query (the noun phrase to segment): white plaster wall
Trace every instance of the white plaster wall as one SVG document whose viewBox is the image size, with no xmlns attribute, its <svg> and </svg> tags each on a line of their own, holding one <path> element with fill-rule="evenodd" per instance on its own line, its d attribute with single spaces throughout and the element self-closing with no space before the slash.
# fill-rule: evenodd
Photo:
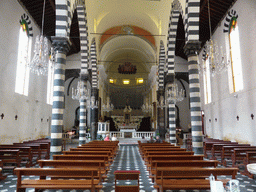
<svg viewBox="0 0 256 192">
<path fill-rule="evenodd" d="M 22 14 L 26 13 L 25 11 L 16 0 L 9 0 L 7 1 L 0 1 L 0 53 L 0 92 L 1 96 L 0 109 L 0 114 L 4 113 L 4 118 L 0 120 L 0 143 L 2 144 L 7 143 L 20 142 L 27 139 L 35 139 L 49 135 L 49 120 L 51 116 L 51 105 L 46 105 L 47 83 L 47 77 L 40 77 L 30 73 L 29 90 L 28 96 L 25 96 L 15 93 L 15 87 L 16 73 L 18 49 L 19 32 L 20 26 L 19 21 Z M 33 35 L 34 33 L 33 42 L 34 43 L 36 35 L 38 35 L 39 31 L 32 19 Z M 15 115 L 19 116 L 17 120 L 14 119 Z"/>
<path fill-rule="evenodd" d="M 256 140 L 254 139 L 256 135 L 255 130 L 256 127 L 255 122 L 255 117 L 252 121 L 251 114 L 256 114 L 255 106 L 256 104 L 256 74 L 255 76 L 256 67 L 255 63 L 256 57 L 255 53 L 256 51 L 256 33 L 255 29 L 256 21 L 256 1 L 252 0 L 241 0 L 236 2 L 232 8 L 238 12 L 238 23 L 240 39 L 242 68 L 243 75 L 244 89 L 236 93 L 230 93 L 229 89 L 228 72 L 225 71 L 219 75 L 211 78 L 212 84 L 211 83 L 212 95 L 212 103 L 206 105 L 204 104 L 203 89 L 203 82 L 202 75 L 200 80 L 201 84 L 201 96 L 202 108 L 205 113 L 205 120 L 206 134 L 214 138 L 227 139 L 244 143 L 250 143 L 256 146 Z M 225 39 L 223 31 L 224 21 L 223 20 L 213 36 L 213 38 L 220 46 L 224 46 Z M 235 118 L 239 115 L 239 121 Z M 237 95 L 237 97 L 233 96 Z"/>
<path fill-rule="evenodd" d="M 72 97 L 72 87 L 76 88 L 77 86 L 78 79 L 75 79 L 72 83 L 70 87 L 69 95 L 68 97 L 67 92 L 68 86 L 72 78 L 69 78 L 65 83 L 65 102 L 64 119 L 64 129 L 65 131 L 70 130 L 74 126 L 75 114 L 76 109 L 80 106 L 79 101 L 77 100 L 73 100 Z"/>
</svg>

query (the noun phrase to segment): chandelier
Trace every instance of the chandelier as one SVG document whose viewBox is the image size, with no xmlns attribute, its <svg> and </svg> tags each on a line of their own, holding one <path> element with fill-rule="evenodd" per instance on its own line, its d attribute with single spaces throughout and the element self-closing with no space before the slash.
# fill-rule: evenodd
<svg viewBox="0 0 256 192">
<path fill-rule="evenodd" d="M 87 107 L 93 109 L 99 108 L 98 107 L 98 103 L 95 98 L 95 96 L 91 96 L 91 99 L 89 100 L 87 100 Z"/>
<path fill-rule="evenodd" d="M 72 99 L 77 100 L 84 100 L 88 99 L 89 91 L 87 88 L 86 82 L 82 80 L 79 80 L 77 86 L 77 87 L 75 90 L 72 86 Z"/>
<path fill-rule="evenodd" d="M 208 1 L 208 12 L 209 22 L 210 38 L 206 43 L 204 47 L 202 59 L 202 63 L 204 64 L 201 64 L 199 70 L 205 72 L 208 70 L 210 71 L 211 75 L 214 76 L 219 73 L 228 69 L 228 66 L 231 64 L 230 60 L 231 59 L 227 60 L 227 55 L 224 50 L 222 46 L 218 47 L 217 43 L 212 40 L 211 26 L 210 13 L 210 7 L 209 0 Z M 209 62 L 209 70 L 208 68 L 206 62 Z"/>
<path fill-rule="evenodd" d="M 160 96 L 160 99 L 158 103 L 157 101 L 157 107 L 162 109 L 166 107 L 168 107 L 168 105 L 166 105 L 164 100 L 164 96 Z"/>
<path fill-rule="evenodd" d="M 113 111 L 114 107 L 114 106 L 111 102 L 110 104 L 110 99 L 108 95 L 107 100 L 106 106 L 104 103 L 102 107 L 103 109 L 102 110 L 106 112 Z"/>
<path fill-rule="evenodd" d="M 152 111 L 152 105 L 149 105 L 146 101 L 146 104 L 143 104 L 141 108 L 144 113 L 148 113 Z"/>
<path fill-rule="evenodd" d="M 38 75 L 47 75 L 48 68 L 49 56 L 48 40 L 47 38 L 43 36 L 44 19 L 45 11 L 45 0 L 44 1 L 43 9 L 42 22 L 42 29 L 41 34 L 36 37 L 34 48 L 34 55 L 32 60 L 30 64 L 29 65 L 30 71 Z M 53 58 L 52 55 L 51 57 Z"/>
<path fill-rule="evenodd" d="M 175 83 L 171 84 L 170 83 L 167 93 L 167 100 L 168 102 L 172 102 L 174 103 L 182 101 L 184 99 L 184 95 L 185 91 L 181 89 L 179 92 L 178 87 L 179 86 Z"/>
</svg>

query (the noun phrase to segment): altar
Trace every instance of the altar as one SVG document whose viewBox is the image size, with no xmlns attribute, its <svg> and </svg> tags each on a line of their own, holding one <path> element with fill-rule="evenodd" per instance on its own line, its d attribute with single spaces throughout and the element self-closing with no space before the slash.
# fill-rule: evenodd
<svg viewBox="0 0 256 192">
<path fill-rule="evenodd" d="M 123 132 L 124 136 L 124 138 L 132 138 L 134 133 L 136 132 L 136 130 L 137 126 L 135 125 L 120 125 L 119 127 L 118 125 L 120 132 Z"/>
</svg>

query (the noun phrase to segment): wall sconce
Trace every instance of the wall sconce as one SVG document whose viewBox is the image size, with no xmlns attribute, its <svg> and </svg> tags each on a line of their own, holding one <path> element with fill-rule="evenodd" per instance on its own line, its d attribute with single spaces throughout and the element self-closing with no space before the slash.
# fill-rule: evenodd
<svg viewBox="0 0 256 192">
<path fill-rule="evenodd" d="M 4 118 L 4 114 L 2 112 L 1 117 L 2 120 Z"/>
<path fill-rule="evenodd" d="M 237 121 L 239 121 L 239 116 L 236 117 Z"/>
<path fill-rule="evenodd" d="M 18 116 L 16 114 L 15 119 L 16 120 L 17 120 Z"/>
<path fill-rule="evenodd" d="M 251 114 L 252 121 L 254 118 L 254 114 Z"/>
</svg>

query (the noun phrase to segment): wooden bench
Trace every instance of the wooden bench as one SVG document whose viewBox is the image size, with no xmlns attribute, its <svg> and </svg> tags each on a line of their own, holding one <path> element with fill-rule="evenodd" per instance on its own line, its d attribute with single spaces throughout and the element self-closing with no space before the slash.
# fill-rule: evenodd
<svg viewBox="0 0 256 192">
<path fill-rule="evenodd" d="M 154 178 L 156 174 L 156 170 L 160 167 L 196 167 L 212 167 L 216 168 L 218 164 L 218 161 L 216 160 L 153 160 L 152 163 L 151 168 L 149 172 L 150 172 L 150 176 L 149 176 L 152 180 L 153 184 L 154 182 Z"/>
<path fill-rule="evenodd" d="M 89 146 L 83 145 L 85 146 L 77 146 L 78 149 L 90 149 L 103 148 L 113 151 L 114 155 L 116 155 L 117 149 L 115 146 L 105 146 L 107 145 L 103 146 L 98 146 L 90 145 L 92 146 L 87 145 Z"/>
<path fill-rule="evenodd" d="M 39 165 L 42 169 L 44 167 L 63 168 L 67 167 L 70 168 L 79 168 L 77 167 L 86 168 L 95 168 L 99 170 L 99 177 L 100 175 L 102 180 L 106 179 L 107 176 L 106 175 L 108 170 L 107 170 L 105 165 L 105 161 L 101 160 L 38 160 Z"/>
<path fill-rule="evenodd" d="M 129 171 L 125 170 L 119 170 L 114 172 L 115 178 L 115 192 L 139 192 L 139 179 L 140 171 L 136 171 L 130 170 Z M 132 182 L 134 179 L 136 182 L 136 184 L 132 185 L 117 185 L 117 181 L 119 180 L 129 180 L 129 182 Z"/>
<path fill-rule="evenodd" d="M 84 155 L 89 154 L 94 155 L 92 154 L 99 155 L 108 155 L 109 158 L 112 162 L 114 157 L 111 152 L 112 151 L 63 151 L 62 153 L 66 155 Z"/>
<path fill-rule="evenodd" d="M 35 165 L 37 160 L 41 159 L 41 149 L 40 144 L 28 143 L 13 143 L 14 146 L 25 147 L 31 147 L 32 160 L 31 164 L 34 165 Z"/>
<path fill-rule="evenodd" d="M 14 170 L 17 177 L 17 192 L 25 192 L 27 188 L 35 188 L 35 191 L 38 191 L 40 189 L 88 189 L 94 192 L 95 190 L 97 191 L 103 187 L 98 179 L 95 179 L 96 176 L 98 176 L 98 170 L 94 168 L 80 169 L 82 168 L 71 168 L 73 169 L 65 168 L 17 168 Z M 68 176 L 71 178 L 74 176 L 83 176 L 83 177 L 87 176 L 91 179 L 81 180 L 48 180 L 44 179 L 36 180 L 22 180 L 22 176 L 29 176 L 32 175 L 39 176 L 43 178 L 48 177 L 64 177 Z"/>
<path fill-rule="evenodd" d="M 7 176 L 2 173 L 3 167 L 3 163 L 1 159 L 0 161 L 0 180 L 4 180 Z"/>
<path fill-rule="evenodd" d="M 246 153 L 246 157 L 244 158 L 243 163 L 245 167 L 245 170 L 240 173 L 244 175 L 245 175 L 253 179 L 254 179 L 254 174 L 250 173 L 247 168 L 248 163 L 249 164 L 256 163 L 256 152 L 247 151 Z"/>
<path fill-rule="evenodd" d="M 175 151 L 173 150 L 182 151 L 186 151 L 186 149 L 182 148 L 181 148 L 178 146 L 170 146 L 166 147 L 168 146 L 164 146 L 162 147 L 158 146 L 157 148 L 153 147 L 143 147 L 140 152 L 141 155 L 143 155 L 148 151 L 166 151 L 170 150 Z"/>
<path fill-rule="evenodd" d="M 31 147 L 23 147 L 11 145 L 0 145 L 0 150 L 19 150 L 20 154 L 19 152 L 20 160 L 20 164 L 23 165 L 23 164 L 27 167 L 31 167 L 32 165 L 32 152 Z"/>
<path fill-rule="evenodd" d="M 230 143 L 217 143 L 219 144 L 214 144 L 212 145 L 211 154 L 211 158 L 212 160 L 216 160 L 217 159 L 217 155 L 221 156 L 222 152 L 223 145 L 224 146 L 233 146 L 237 147 L 244 146 L 250 146 L 250 144 L 246 144 Z"/>
<path fill-rule="evenodd" d="M 147 152 L 144 156 L 144 158 L 145 162 L 148 158 L 148 156 L 157 155 L 155 156 L 164 155 L 194 155 L 194 151 L 149 151 L 151 152 Z"/>
<path fill-rule="evenodd" d="M 109 165 L 109 160 L 108 155 L 53 155 L 53 160 L 103 160 L 105 163 L 106 168 L 109 168 L 110 164 Z"/>
<path fill-rule="evenodd" d="M 234 145 L 232 146 L 222 146 L 221 159 L 221 163 L 223 166 L 227 166 L 227 162 L 229 161 L 232 162 L 232 161 L 231 157 L 233 153 L 233 149 L 236 148 L 248 148 L 248 146 L 244 145 Z"/>
<path fill-rule="evenodd" d="M 256 147 L 251 146 L 253 147 L 241 148 L 235 148 L 233 149 L 233 153 L 231 157 L 232 159 L 232 167 L 235 167 L 244 166 L 243 161 L 245 157 L 246 159 L 246 152 L 252 151 L 250 152 L 256 152 Z M 242 162 L 241 164 L 237 164 L 240 162 Z"/>
<path fill-rule="evenodd" d="M 146 161 L 146 165 L 148 169 L 148 171 L 151 167 L 153 161 L 156 160 L 203 160 L 204 156 L 202 155 L 195 155 L 197 156 L 193 155 L 149 155 L 147 160 Z"/>
<path fill-rule="evenodd" d="M 210 183 L 209 179 L 208 179 L 211 174 L 216 177 L 214 178 L 218 181 L 218 176 L 225 175 L 233 176 L 232 177 L 232 179 L 235 179 L 238 171 L 238 168 L 210 168 L 188 167 L 159 167 L 156 172 L 154 188 L 155 188 L 159 191 L 170 190 L 181 190 L 179 189 L 188 190 L 195 190 L 193 189 L 205 190 L 210 189 Z M 225 184 L 230 180 L 228 179 L 224 180 L 220 180 Z"/>
<path fill-rule="evenodd" d="M 49 159 L 50 157 L 50 149 L 51 141 L 46 139 L 42 139 L 40 140 L 24 141 L 23 143 L 39 144 L 40 146 L 41 151 L 41 155 L 40 159 Z"/>
<path fill-rule="evenodd" d="M 20 161 L 21 163 L 19 152 L 20 154 L 19 150 L 9 149 L 1 149 L 0 152 L 0 160 L 2 160 L 3 165 L 3 169 L 14 169 L 16 167 L 20 167 Z M 13 165 L 14 164 L 16 165 Z"/>
<path fill-rule="evenodd" d="M 234 143 L 238 144 L 237 142 L 225 141 L 219 140 L 217 141 L 205 141 L 203 147 L 204 145 L 204 154 L 207 159 L 208 157 L 208 153 L 211 154 L 212 146 L 215 144 L 229 144 L 227 143 L 232 144 L 236 144 Z"/>
</svg>

